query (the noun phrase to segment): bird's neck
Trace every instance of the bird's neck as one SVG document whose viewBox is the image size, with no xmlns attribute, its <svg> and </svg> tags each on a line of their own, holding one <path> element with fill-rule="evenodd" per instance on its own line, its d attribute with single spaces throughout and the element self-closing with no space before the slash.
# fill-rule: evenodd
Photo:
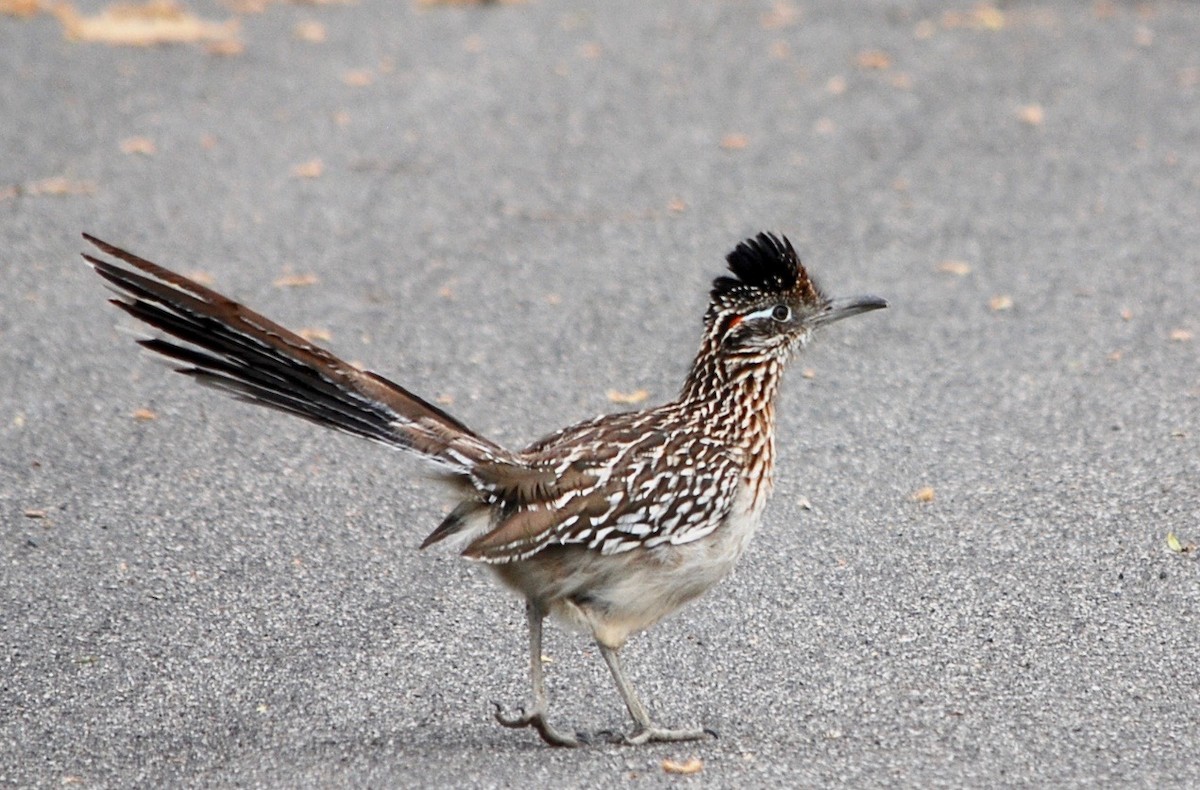
<svg viewBox="0 0 1200 790">
<path fill-rule="evenodd" d="M 706 337 L 681 392 L 679 402 L 702 418 L 711 422 L 710 430 L 726 434 L 731 443 L 740 445 L 751 452 L 772 452 L 771 443 L 774 431 L 775 403 L 783 370 L 783 363 L 773 355 L 730 354 L 715 338 Z"/>
</svg>

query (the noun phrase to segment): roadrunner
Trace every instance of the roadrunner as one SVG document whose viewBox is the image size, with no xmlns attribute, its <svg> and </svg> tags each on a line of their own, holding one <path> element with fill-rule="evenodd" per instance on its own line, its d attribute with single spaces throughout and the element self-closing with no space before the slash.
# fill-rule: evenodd
<svg viewBox="0 0 1200 790">
<path fill-rule="evenodd" d="M 665 728 L 654 721 L 635 693 L 618 654 L 630 635 L 642 631 L 702 594 L 728 574 L 756 530 L 773 484 L 775 400 L 784 366 L 819 327 L 887 304 L 877 297 L 829 299 L 812 282 L 787 238 L 763 233 L 738 245 L 726 258 L 731 275 L 714 280 L 699 353 L 677 399 L 643 411 L 606 415 L 559 430 L 519 451 L 508 450 L 479 435 L 451 415 L 378 374 L 358 368 L 236 302 L 196 282 L 89 235 L 83 237 L 119 264 L 84 253 L 84 258 L 117 294 L 113 304 L 163 333 L 138 342 L 175 362 L 179 372 L 241 398 L 416 454 L 435 465 L 439 478 L 459 496 L 458 504 L 421 544 L 422 548 L 450 539 L 467 558 L 488 564 L 502 583 L 525 598 L 528 623 L 531 699 L 511 715 L 496 703 L 495 718 L 506 727 L 533 727 L 548 744 L 574 747 L 587 737 L 553 727 L 548 720 L 541 647 L 543 620 L 548 614 L 593 637 L 635 724 L 625 743 L 704 738 L 706 728 Z"/>
</svg>

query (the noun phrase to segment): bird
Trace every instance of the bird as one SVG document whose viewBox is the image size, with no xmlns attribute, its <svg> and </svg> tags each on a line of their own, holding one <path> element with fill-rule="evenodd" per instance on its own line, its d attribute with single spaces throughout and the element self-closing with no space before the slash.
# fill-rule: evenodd
<svg viewBox="0 0 1200 790">
<path fill-rule="evenodd" d="M 377 373 L 359 367 L 202 284 L 86 233 L 82 235 L 103 257 L 84 251 L 83 257 L 116 295 L 110 302 L 154 330 L 136 342 L 170 361 L 178 372 L 233 396 L 416 455 L 432 465 L 432 477 L 451 491 L 457 503 L 421 543 L 421 549 L 446 541 L 466 558 L 487 565 L 501 584 L 523 597 L 528 631 L 529 699 L 510 713 L 495 701 L 494 719 L 506 728 L 531 728 L 550 746 L 574 747 L 591 741 L 590 735 L 551 724 L 542 655 L 543 621 L 548 617 L 592 638 L 634 723 L 626 734 L 602 731 L 627 744 L 696 740 L 717 734 L 701 726 L 667 727 L 653 719 L 628 678 L 619 653 L 628 640 L 707 592 L 730 573 L 758 528 L 774 482 L 777 395 L 785 366 L 821 328 L 847 317 L 887 307 L 886 300 L 873 296 L 830 299 L 812 280 L 787 236 L 764 232 L 740 241 L 726 257 L 728 272 L 713 280 L 698 351 L 677 398 L 644 410 L 607 414 L 563 428 L 515 451 L 479 435 L 449 413 Z"/>
</svg>

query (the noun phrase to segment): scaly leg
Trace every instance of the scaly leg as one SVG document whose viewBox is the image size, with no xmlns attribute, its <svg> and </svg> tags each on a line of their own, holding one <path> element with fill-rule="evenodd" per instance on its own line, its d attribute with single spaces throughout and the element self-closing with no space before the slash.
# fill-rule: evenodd
<svg viewBox="0 0 1200 790">
<path fill-rule="evenodd" d="M 529 599 L 526 604 L 526 611 L 529 633 L 530 663 L 530 675 L 532 687 L 532 699 L 528 709 L 524 707 L 518 709 L 518 714 L 514 716 L 506 716 L 500 703 L 493 703 L 496 707 L 495 719 L 503 726 L 511 728 L 533 727 L 547 744 L 559 747 L 577 747 L 582 742 L 579 738 L 560 732 L 549 725 L 546 719 L 547 705 L 542 658 L 542 627 L 546 612 L 540 605 Z"/>
<path fill-rule="evenodd" d="M 626 744 L 637 745 L 652 741 L 679 741 L 700 739 L 708 735 L 717 736 L 716 732 L 706 728 L 682 729 L 670 729 L 659 727 L 653 723 L 646 709 L 637 696 L 623 669 L 617 650 L 596 642 L 609 668 L 618 689 L 636 725 L 634 732 L 623 739 Z"/>
</svg>

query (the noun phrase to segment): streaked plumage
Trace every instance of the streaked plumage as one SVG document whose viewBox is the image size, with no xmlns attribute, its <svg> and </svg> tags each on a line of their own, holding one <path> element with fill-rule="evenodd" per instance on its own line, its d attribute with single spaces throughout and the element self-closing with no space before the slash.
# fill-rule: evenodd
<svg viewBox="0 0 1200 790">
<path fill-rule="evenodd" d="M 755 531 L 772 486 L 774 459 L 774 400 L 786 362 L 820 324 L 886 305 L 874 297 L 838 302 L 826 298 L 808 276 L 787 239 L 763 233 L 738 245 L 727 258 L 731 274 L 714 281 L 701 347 L 678 399 L 644 411 L 607 415 L 560 430 L 515 453 L 481 437 L 449 414 L 379 375 L 353 366 L 217 292 L 85 233 L 86 240 L 130 268 L 85 254 L 85 258 L 118 294 L 114 304 L 166 335 L 138 341 L 146 348 L 181 363 L 180 372 L 239 397 L 411 452 L 431 462 L 462 499 L 421 547 L 454 537 L 467 558 L 491 564 L 500 579 L 528 600 L 534 697 L 531 711 L 514 719 L 496 714 L 507 726 L 534 726 L 548 742 L 566 746 L 576 741 L 546 723 L 540 664 L 541 617 L 549 613 L 591 634 L 597 641 L 638 728 L 630 740 L 675 740 L 702 736 L 703 730 L 667 730 L 654 726 L 624 677 L 616 652 L 632 633 L 645 629 L 704 592 L 729 572 Z"/>
</svg>

